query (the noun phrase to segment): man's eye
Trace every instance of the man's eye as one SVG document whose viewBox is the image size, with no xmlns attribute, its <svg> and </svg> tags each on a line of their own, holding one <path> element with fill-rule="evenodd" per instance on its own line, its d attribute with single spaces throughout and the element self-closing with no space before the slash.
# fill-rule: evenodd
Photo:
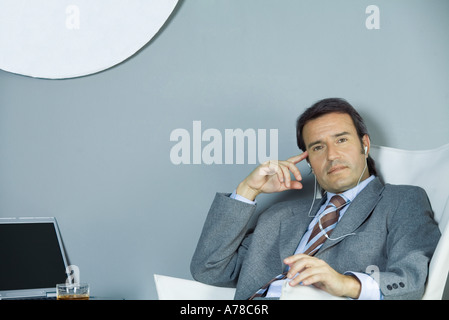
<svg viewBox="0 0 449 320">
<path fill-rule="evenodd" d="M 311 150 L 316 151 L 318 151 L 322 149 L 322 146 L 316 146 Z"/>
<path fill-rule="evenodd" d="M 348 139 L 346 138 L 341 138 L 337 141 L 340 143 L 346 142 Z"/>
</svg>

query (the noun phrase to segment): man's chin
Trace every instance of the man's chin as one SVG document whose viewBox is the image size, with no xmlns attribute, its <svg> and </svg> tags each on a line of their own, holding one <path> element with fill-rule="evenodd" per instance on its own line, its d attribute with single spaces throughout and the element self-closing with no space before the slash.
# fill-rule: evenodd
<svg viewBox="0 0 449 320">
<path fill-rule="evenodd" d="M 327 187 L 324 187 L 325 190 L 332 193 L 341 193 L 346 191 L 354 187 L 355 186 L 354 182 L 350 179 L 341 178 L 339 179 L 335 179 L 334 181 L 330 181 L 327 185 Z"/>
</svg>

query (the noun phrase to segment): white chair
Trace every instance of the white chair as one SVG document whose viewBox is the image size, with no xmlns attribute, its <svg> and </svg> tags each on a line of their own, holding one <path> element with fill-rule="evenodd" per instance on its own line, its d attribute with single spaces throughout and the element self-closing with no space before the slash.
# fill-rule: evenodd
<svg viewBox="0 0 449 320">
<path fill-rule="evenodd" d="M 154 274 L 155 283 L 159 300 L 231 300 L 234 298 L 235 288 L 225 288 L 213 286 L 201 283 L 197 281 L 178 278 Z"/>
<path fill-rule="evenodd" d="M 442 234 L 429 267 L 429 275 L 423 299 L 431 299 L 438 300 L 442 299 L 443 294 L 449 270 L 449 189 L 447 185 L 449 178 L 449 143 L 439 148 L 429 150 L 411 151 L 379 146 L 371 146 L 370 154 L 375 160 L 379 175 L 385 183 L 414 185 L 419 186 L 426 190 L 434 212 L 436 221 Z M 158 275 L 154 275 L 159 300 L 172 299 L 185 300 L 196 300 L 232 299 L 236 289 L 216 287 L 200 283 L 196 281 Z M 317 289 L 302 289 L 304 299 L 328 299 L 332 298 Z M 290 292 L 298 298 L 298 291 L 293 292 L 284 290 L 282 299 L 289 299 Z"/>
<path fill-rule="evenodd" d="M 409 151 L 385 147 L 372 146 L 370 153 L 375 160 L 379 174 L 385 183 L 398 184 L 406 184 L 419 186 L 426 190 L 428 196 L 434 212 L 434 218 L 438 224 L 442 234 L 429 267 L 429 274 L 425 292 L 423 299 L 442 299 L 443 294 L 449 270 L 449 228 L 448 224 L 449 216 L 449 143 L 436 149 L 419 151 Z"/>
</svg>

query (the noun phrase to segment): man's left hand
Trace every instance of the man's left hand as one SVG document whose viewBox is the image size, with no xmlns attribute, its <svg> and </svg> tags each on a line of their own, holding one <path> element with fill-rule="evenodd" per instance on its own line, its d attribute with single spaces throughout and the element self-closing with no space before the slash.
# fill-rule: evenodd
<svg viewBox="0 0 449 320">
<path fill-rule="evenodd" d="M 292 286 L 298 285 L 313 285 L 335 296 L 343 296 L 357 299 L 359 297 L 361 289 L 361 285 L 358 279 L 353 276 L 340 274 L 332 268 L 323 260 L 304 254 L 298 254 L 286 258 L 283 262 L 290 267 L 286 278 L 292 279 L 289 284 Z"/>
</svg>

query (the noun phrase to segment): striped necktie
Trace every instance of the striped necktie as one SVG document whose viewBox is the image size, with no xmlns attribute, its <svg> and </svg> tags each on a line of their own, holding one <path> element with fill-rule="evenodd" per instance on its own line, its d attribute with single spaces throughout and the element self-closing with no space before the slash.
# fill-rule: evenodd
<svg viewBox="0 0 449 320">
<path fill-rule="evenodd" d="M 338 222 L 340 209 L 350 202 L 342 195 L 334 195 L 331 199 L 315 225 L 310 236 L 303 253 L 311 256 L 315 255 L 335 228 Z M 278 275 L 267 283 L 248 299 L 252 300 L 256 297 L 264 297 L 266 294 L 269 286 L 275 281 L 284 279 L 286 279 L 288 270 L 283 273 Z"/>
<path fill-rule="evenodd" d="M 329 203 L 326 207 L 318 221 L 315 225 L 309 239 L 304 251 L 304 254 L 312 255 L 313 256 L 321 247 L 337 225 L 340 213 L 340 209 L 345 206 L 349 201 L 341 195 L 334 195 L 331 199 Z"/>
</svg>

